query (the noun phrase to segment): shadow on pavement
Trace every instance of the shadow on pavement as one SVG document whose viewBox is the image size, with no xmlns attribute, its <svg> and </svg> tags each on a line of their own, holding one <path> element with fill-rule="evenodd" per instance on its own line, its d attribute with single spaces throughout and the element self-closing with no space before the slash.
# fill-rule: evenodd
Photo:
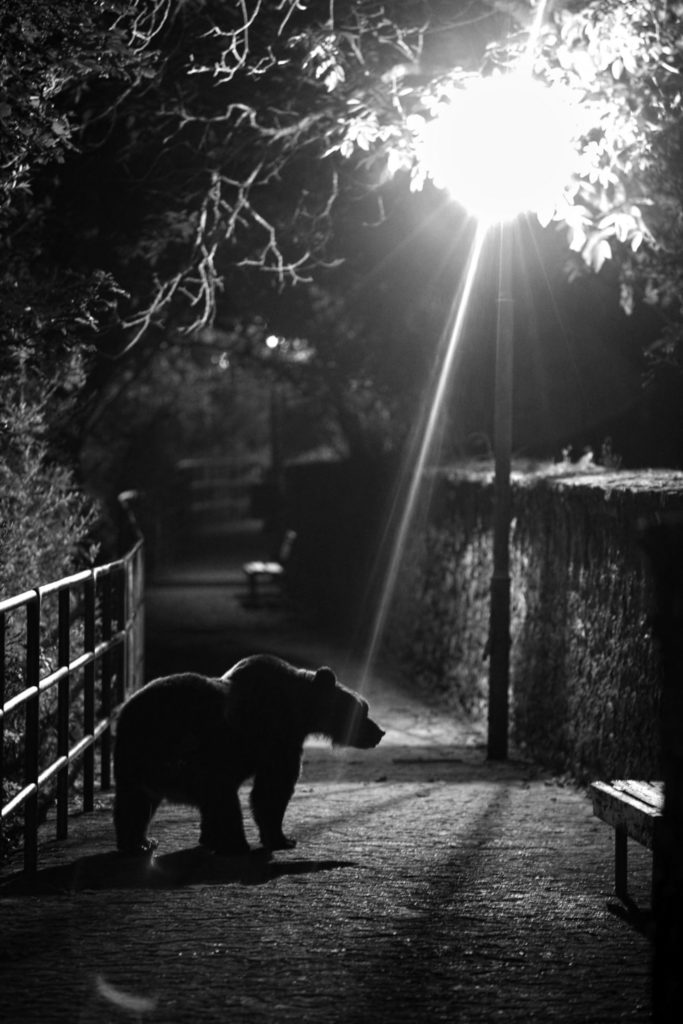
<svg viewBox="0 0 683 1024">
<path fill-rule="evenodd" d="M 57 895 L 89 890 L 142 889 L 168 889 L 194 885 L 263 885 L 283 875 L 302 875 L 357 866 L 355 862 L 329 859 L 319 860 L 303 859 L 274 862 L 267 851 L 258 850 L 241 857 L 220 857 L 197 846 L 154 857 L 131 858 L 112 852 L 83 857 L 68 863 L 38 871 L 32 878 L 17 874 L 0 887 L 0 898 L 12 896 Z"/>
<path fill-rule="evenodd" d="M 635 901 L 628 897 L 615 898 L 607 901 L 606 906 L 607 911 L 616 918 L 625 923 L 646 938 L 653 941 L 655 931 L 653 911 L 649 908 L 639 906 Z"/>
</svg>

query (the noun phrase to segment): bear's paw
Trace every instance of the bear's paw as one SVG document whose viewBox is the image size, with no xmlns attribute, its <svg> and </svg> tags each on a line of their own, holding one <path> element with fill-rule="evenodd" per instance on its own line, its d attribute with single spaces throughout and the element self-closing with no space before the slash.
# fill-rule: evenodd
<svg viewBox="0 0 683 1024">
<path fill-rule="evenodd" d="M 281 834 L 280 836 L 266 842 L 264 842 L 264 847 L 269 850 L 281 850 L 294 849 L 297 844 L 297 840 Z"/>
<path fill-rule="evenodd" d="M 119 848 L 118 853 L 124 857 L 142 857 L 153 856 L 158 846 L 158 840 L 152 838 L 148 838 L 134 846 Z"/>
</svg>

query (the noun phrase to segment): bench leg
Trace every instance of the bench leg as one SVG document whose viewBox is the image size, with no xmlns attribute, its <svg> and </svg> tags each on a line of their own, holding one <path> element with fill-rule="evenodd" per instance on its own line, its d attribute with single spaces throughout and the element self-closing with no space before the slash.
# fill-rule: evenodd
<svg viewBox="0 0 683 1024">
<path fill-rule="evenodd" d="M 662 857 L 659 845 L 655 838 L 653 845 L 652 880 L 652 890 L 651 905 L 653 914 L 657 914 L 659 904 L 661 900 L 661 891 L 663 880 Z"/>
<path fill-rule="evenodd" d="M 625 827 L 617 825 L 615 828 L 615 891 L 617 896 L 622 900 L 626 901 L 628 897 L 627 872 L 627 832 Z"/>
</svg>

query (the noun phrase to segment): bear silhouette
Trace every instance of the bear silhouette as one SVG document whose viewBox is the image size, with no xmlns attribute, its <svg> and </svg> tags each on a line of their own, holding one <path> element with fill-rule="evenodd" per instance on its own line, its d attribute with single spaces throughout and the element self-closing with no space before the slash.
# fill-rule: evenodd
<svg viewBox="0 0 683 1024">
<path fill-rule="evenodd" d="M 269 850 L 292 848 L 297 843 L 282 832 L 283 817 L 299 776 L 304 742 L 312 734 L 324 736 L 334 744 L 365 749 L 375 747 L 385 733 L 368 716 L 368 704 L 362 697 L 339 683 L 330 667 L 313 671 L 297 668 L 280 659 L 262 654 L 244 658 L 218 679 L 188 672 L 151 680 L 123 704 L 118 715 L 114 756 L 115 793 L 114 820 L 118 850 L 125 854 L 148 854 L 158 845 L 146 834 L 152 818 L 162 800 L 198 807 L 201 820 L 200 844 L 215 853 L 234 856 L 248 852 L 238 794 L 240 784 L 253 777 L 250 804 L 263 846 Z"/>
</svg>

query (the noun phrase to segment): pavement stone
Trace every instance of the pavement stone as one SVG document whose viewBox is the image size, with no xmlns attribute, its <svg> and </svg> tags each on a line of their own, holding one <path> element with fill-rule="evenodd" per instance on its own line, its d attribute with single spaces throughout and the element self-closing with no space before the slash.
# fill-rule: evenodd
<svg viewBox="0 0 683 1024">
<path fill-rule="evenodd" d="M 299 840 L 296 848 L 267 857 L 259 850 L 245 801 L 246 832 L 254 849 L 248 857 L 219 859 L 197 848 L 198 818 L 192 809 L 163 805 L 152 830 L 161 843 L 153 861 L 125 861 L 114 855 L 110 793 L 102 793 L 93 814 L 72 814 L 69 839 L 58 843 L 46 831 L 38 874 L 31 881 L 7 871 L 0 885 L 0 1018 L 7 1024 L 116 1024 L 127 1021 L 161 1024 L 310 1024 L 547 1022 L 588 1023 L 650 1020 L 650 940 L 612 896 L 613 837 L 610 828 L 594 818 L 585 792 L 520 760 L 487 762 L 480 723 L 456 721 L 451 713 L 412 691 L 397 673 L 375 668 L 362 685 L 386 736 L 376 751 L 332 750 L 319 741 L 307 745 L 302 776 L 288 811 L 285 829 Z M 248 610 L 240 605 L 242 581 L 236 564 L 218 571 L 214 563 L 204 584 L 201 566 L 151 582 L 148 601 L 149 663 L 156 670 L 191 667 L 219 673 L 234 656 L 266 649 L 308 664 L 330 663 L 352 687 L 363 675 L 354 658 L 280 609 Z M 648 852 L 631 845 L 630 875 L 634 899 L 647 905 L 651 866 Z"/>
</svg>

